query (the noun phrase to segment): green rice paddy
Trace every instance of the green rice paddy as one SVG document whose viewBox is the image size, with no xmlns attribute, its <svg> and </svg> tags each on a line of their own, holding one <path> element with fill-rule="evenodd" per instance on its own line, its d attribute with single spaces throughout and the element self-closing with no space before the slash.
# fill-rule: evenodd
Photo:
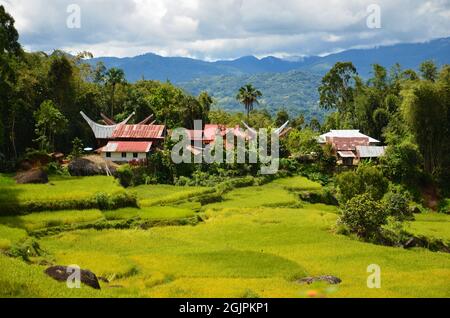
<svg viewBox="0 0 450 318">
<path fill-rule="evenodd" d="M 337 208 L 320 204 L 308 204 L 298 201 L 297 191 L 320 189 L 319 185 L 300 176 L 276 181 L 262 186 L 236 189 L 225 194 L 222 201 L 201 206 L 192 198 L 212 191 L 206 188 L 175 187 L 158 185 L 142 186 L 131 190 L 137 193 L 141 208 L 127 208 L 114 211 L 87 210 L 34 213 L 28 215 L 0 217 L 0 275 L 0 296 L 9 297 L 305 297 L 312 294 L 327 297 L 450 297 L 450 255 L 421 249 L 408 250 L 381 246 L 360 242 L 333 232 L 338 216 Z M 84 224 L 134 219 L 149 220 L 176 220 L 199 216 L 203 221 L 194 226 L 160 226 L 148 228 L 67 230 L 35 239 L 44 252 L 40 257 L 31 258 L 31 264 L 6 255 L 8 248 L 27 237 L 31 231 L 65 225 Z M 48 263 L 63 265 L 76 264 L 107 279 L 109 283 L 101 282 L 102 289 L 97 291 L 85 286 L 78 290 L 72 290 L 44 275 L 43 259 Z M 415 232 L 449 240 L 450 224 L 448 216 L 433 213 L 420 215 L 409 226 Z M 118 186 L 111 178 L 72 179 L 71 187 L 77 192 L 85 191 L 86 195 L 107 187 L 113 191 Z M 331 286 L 321 283 L 306 286 L 297 282 L 301 277 L 333 274 L 342 279 L 341 285 Z M 367 288 L 367 266 L 377 264 L 381 269 L 381 289 Z M 66 183 L 55 183 L 56 191 L 61 194 L 71 191 Z M 37 192 L 30 186 L 21 195 L 32 198 Z M 4 187 L 17 187 L 4 179 L 0 183 Z M 75 186 L 79 181 L 85 186 Z"/>
</svg>

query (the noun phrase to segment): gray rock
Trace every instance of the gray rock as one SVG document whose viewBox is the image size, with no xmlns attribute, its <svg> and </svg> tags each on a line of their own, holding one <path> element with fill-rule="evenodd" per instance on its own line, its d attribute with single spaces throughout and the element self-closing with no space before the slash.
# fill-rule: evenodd
<svg viewBox="0 0 450 318">
<path fill-rule="evenodd" d="M 342 282 L 340 278 L 333 276 L 329 275 L 325 275 L 323 276 L 313 277 L 309 277 L 303 278 L 298 281 L 300 283 L 305 284 L 305 283 L 309 285 L 310 284 L 321 281 L 324 281 L 330 284 L 337 285 L 335 284 L 339 284 Z"/>
<path fill-rule="evenodd" d="M 44 273 L 56 280 L 62 282 L 66 282 L 69 277 L 70 277 L 71 273 L 66 266 L 53 266 L 46 269 Z M 97 276 L 89 270 L 81 270 L 80 274 L 82 275 L 80 279 L 82 283 L 95 289 L 101 289 Z"/>
</svg>

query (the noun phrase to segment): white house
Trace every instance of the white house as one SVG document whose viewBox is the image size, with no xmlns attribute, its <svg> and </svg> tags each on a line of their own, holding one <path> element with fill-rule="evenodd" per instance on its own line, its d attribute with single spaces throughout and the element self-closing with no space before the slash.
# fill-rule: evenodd
<svg viewBox="0 0 450 318">
<path fill-rule="evenodd" d="M 107 145 L 100 149 L 103 158 L 110 161 L 117 162 L 126 162 L 143 160 L 147 159 L 149 153 L 151 152 L 152 142 L 142 142 L 114 141 L 110 141 Z"/>
</svg>

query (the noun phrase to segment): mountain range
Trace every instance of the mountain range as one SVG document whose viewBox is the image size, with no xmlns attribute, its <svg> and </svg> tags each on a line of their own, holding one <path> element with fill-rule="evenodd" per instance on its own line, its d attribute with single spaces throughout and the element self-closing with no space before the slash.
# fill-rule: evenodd
<svg viewBox="0 0 450 318">
<path fill-rule="evenodd" d="M 281 73 L 296 70 L 310 71 L 322 74 L 326 73 L 337 61 L 352 61 L 362 77 L 369 77 L 371 69 L 371 65 L 377 63 L 389 68 L 397 62 L 401 64 L 403 68 L 411 68 L 416 69 L 424 60 L 431 59 L 435 60 L 437 64 L 450 64 L 450 38 L 443 38 L 423 43 L 399 44 L 366 49 L 352 49 L 324 56 L 315 56 L 300 58 L 293 60 L 282 59 L 271 56 L 260 59 L 253 56 L 247 56 L 232 60 L 223 60 L 212 62 L 182 57 L 164 57 L 151 53 L 133 57 L 122 58 L 112 57 L 100 57 L 89 60 L 90 65 L 102 61 L 108 68 L 117 67 L 123 69 L 129 81 L 133 82 L 143 78 L 164 81 L 169 80 L 174 83 L 185 82 L 207 76 L 230 75 L 245 75 L 265 73 Z"/>
<path fill-rule="evenodd" d="M 93 65 L 102 60 L 107 68 L 115 67 L 123 69 L 129 82 L 133 82 L 142 79 L 152 80 L 169 81 L 183 88 L 190 93 L 196 95 L 202 91 L 206 91 L 215 98 L 218 107 L 229 110 L 235 110 L 241 107 L 234 98 L 239 87 L 247 83 L 251 83 L 263 92 L 264 96 L 261 106 L 272 112 L 284 107 L 292 114 L 304 113 L 306 118 L 313 116 L 321 117 L 323 113 L 317 108 L 318 94 L 317 89 L 320 84 L 320 79 L 337 61 L 352 61 L 362 78 L 370 78 L 372 65 L 376 63 L 389 68 L 399 62 L 403 69 L 409 68 L 417 70 L 420 64 L 426 60 L 434 60 L 438 66 L 450 63 L 450 38 L 442 38 L 422 43 L 407 43 L 364 49 L 352 49 L 324 56 L 317 56 L 283 59 L 271 56 L 259 59 L 253 56 L 247 56 L 232 60 L 221 60 L 212 62 L 183 57 L 164 57 L 151 53 L 129 58 L 104 57 L 96 58 L 86 61 Z"/>
</svg>

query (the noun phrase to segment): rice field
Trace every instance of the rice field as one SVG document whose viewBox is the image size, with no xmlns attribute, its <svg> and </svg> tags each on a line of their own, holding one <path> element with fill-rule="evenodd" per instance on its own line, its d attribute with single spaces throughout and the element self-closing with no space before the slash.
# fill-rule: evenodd
<svg viewBox="0 0 450 318">
<path fill-rule="evenodd" d="M 69 290 L 64 283 L 58 283 L 42 274 L 45 267 L 36 262 L 30 264 L 0 254 L 0 296 L 13 297 L 254 297 L 306 297 L 312 293 L 326 297 L 450 297 L 450 255 L 421 249 L 406 250 L 364 243 L 332 232 L 338 217 L 337 208 L 320 204 L 308 204 L 298 201 L 297 191 L 320 189 L 320 185 L 300 177 L 276 181 L 262 186 L 236 189 L 225 194 L 222 201 L 204 205 L 188 200 L 194 196 L 209 192 L 211 189 L 162 186 L 143 186 L 136 189 L 142 208 L 127 208 L 114 211 L 68 211 L 36 213 L 25 216 L 0 218 L 0 249 L 4 250 L 27 236 L 27 231 L 55 225 L 59 222 L 70 224 L 134 219 L 155 220 L 173 220 L 196 216 L 201 217 L 204 221 L 194 226 L 161 226 L 144 229 L 138 228 L 97 230 L 91 229 L 65 231 L 35 239 L 45 253 L 38 258 L 57 265 L 76 264 L 107 279 L 109 283 L 101 282 L 102 289 L 98 291 L 85 287 L 79 290 Z M 433 214 L 417 216 L 410 226 L 420 233 L 433 233 L 448 238 L 450 227 L 448 216 Z M 301 277 L 331 275 L 342 278 L 342 284 L 335 286 L 319 283 L 304 285 L 297 282 Z M 367 266 L 377 264 L 381 269 L 381 289 L 367 288 Z"/>
</svg>

